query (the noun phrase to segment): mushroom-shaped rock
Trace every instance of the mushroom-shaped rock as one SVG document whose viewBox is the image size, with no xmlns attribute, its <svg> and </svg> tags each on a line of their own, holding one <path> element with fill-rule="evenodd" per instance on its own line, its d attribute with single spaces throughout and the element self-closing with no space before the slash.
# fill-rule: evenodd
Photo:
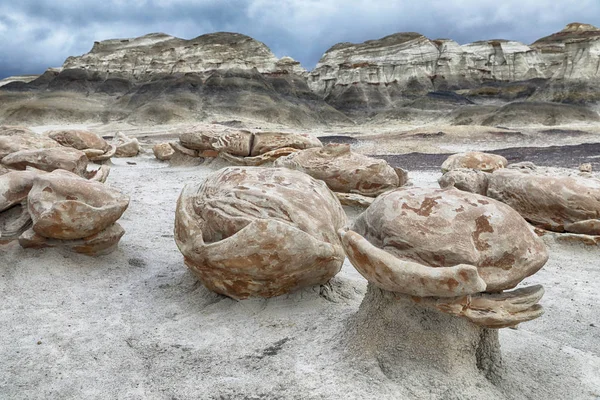
<svg viewBox="0 0 600 400">
<path fill-rule="evenodd" d="M 0 159 L 12 153 L 24 150 L 39 149 L 57 147 L 61 146 L 57 142 L 43 135 L 40 135 L 24 127 L 12 126 L 0 126 Z"/>
<path fill-rule="evenodd" d="M 25 150 L 19 151 L 8 155 L 1 160 L 4 165 L 14 169 L 24 170 L 28 167 L 32 167 L 38 169 L 49 172 L 58 169 L 69 171 L 82 176 L 87 168 L 88 160 L 84 152 L 73 148 L 63 147 L 57 147 L 55 148 Z"/>
<path fill-rule="evenodd" d="M 63 146 L 70 147 L 80 150 L 93 149 L 102 151 L 104 153 L 109 150 L 110 146 L 102 137 L 92 132 L 81 130 L 61 130 L 59 131 L 52 131 L 47 133 L 48 136 Z"/>
<path fill-rule="evenodd" d="M 396 172 L 386 161 L 365 156 L 351 151 L 348 144 L 330 144 L 320 148 L 313 148 L 290 154 L 275 161 L 274 166 L 299 170 L 325 182 L 332 191 L 346 193 L 354 193 L 374 197 L 388 190 L 396 188 L 406 183 L 406 177 Z"/>
<path fill-rule="evenodd" d="M 116 141 L 116 148 L 115 157 L 134 157 L 138 154 L 140 150 L 140 146 L 139 141 L 135 138 L 131 138 L 127 136 L 120 132 L 118 132 L 115 137 Z"/>
<path fill-rule="evenodd" d="M 483 196 L 454 189 L 437 189 L 413 188 L 396 190 L 378 197 L 365 212 L 357 218 L 346 242 L 369 245 L 362 240 L 381 250 L 368 253 L 368 248 L 349 252 L 348 256 L 358 270 L 370 281 L 387 290 L 418 296 L 439 296 L 448 297 L 485 291 L 494 292 L 513 288 L 523 279 L 539 270 L 546 263 L 548 256 L 545 246 L 522 217 L 507 205 Z M 405 276 L 414 269 L 416 274 L 408 280 Z"/>
<path fill-rule="evenodd" d="M 308 134 L 278 132 L 256 132 L 254 135 L 250 156 L 256 156 L 282 148 L 291 148 L 301 150 L 318 147 L 322 147 L 322 144 L 318 138 Z"/>
<path fill-rule="evenodd" d="M 153 152 L 155 156 L 158 160 L 165 161 L 166 161 L 170 160 L 173 156 L 175 152 L 172 146 L 168 143 L 158 143 L 153 146 Z"/>
<path fill-rule="evenodd" d="M 346 224 L 346 216 L 338 200 L 325 184 L 301 172 L 278 168 L 246 167 L 228 167 L 213 173 L 201 184 L 189 184 L 184 187 L 177 204 L 175 224 L 175 240 L 184 257 L 185 263 L 210 290 L 238 299 L 250 297 L 273 297 L 307 286 L 325 283 L 339 271 L 345 257 L 336 231 Z"/>
<path fill-rule="evenodd" d="M 358 217 L 350 230 L 339 230 L 349 260 L 369 282 L 366 295 L 348 330 L 348 345 L 359 357 L 375 357 L 388 377 L 402 378 L 409 371 L 418 375 L 425 373 L 437 382 L 454 382 L 457 378 L 476 381 L 484 376 L 495 383 L 499 378 L 501 358 L 497 330 L 539 317 L 543 312 L 538 303 L 543 294 L 541 285 L 504 292 L 541 268 L 549 257 L 543 243 L 519 214 L 506 205 L 480 195 L 449 189 L 401 188 L 384 194 L 375 199 L 369 208 Z"/>
<path fill-rule="evenodd" d="M 487 172 L 491 172 L 507 166 L 507 160 L 503 156 L 480 152 L 466 152 L 451 155 L 444 161 L 441 167 L 443 173 L 460 168 L 465 168 L 479 170 Z"/>
<path fill-rule="evenodd" d="M 551 172 L 549 174 L 535 170 L 505 169 L 496 171 L 490 175 L 487 192 L 487 196 L 507 204 L 518 212 L 531 223 L 542 228 L 553 231 L 592 235 L 600 235 L 600 180 L 592 177 L 558 175 Z"/>
<path fill-rule="evenodd" d="M 33 221 L 33 231 L 41 236 L 52 239 L 70 240 L 86 238 L 99 233 L 115 223 L 121 216 L 129 204 L 129 198 L 117 191 L 102 183 L 85 179 L 63 170 L 57 170 L 47 174 L 41 174 L 35 177 L 34 183 L 28 195 L 28 208 Z"/>
</svg>

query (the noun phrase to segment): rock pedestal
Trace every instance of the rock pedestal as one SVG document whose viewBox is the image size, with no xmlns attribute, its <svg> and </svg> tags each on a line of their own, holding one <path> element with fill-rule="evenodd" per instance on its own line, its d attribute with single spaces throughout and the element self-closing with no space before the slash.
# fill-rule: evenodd
<svg viewBox="0 0 600 400">
<path fill-rule="evenodd" d="M 446 314 L 432 307 L 420 304 L 418 298 L 381 289 L 369 282 L 367 292 L 358 312 L 349 324 L 346 344 L 351 353 L 360 357 L 375 359 L 384 374 L 391 379 L 401 379 L 408 375 L 421 376 L 420 381 L 424 384 L 449 382 L 454 385 L 460 381 L 479 381 L 484 384 L 488 383 L 498 383 L 500 379 L 502 362 L 498 337 L 498 330 L 481 327 L 465 319 Z"/>
</svg>

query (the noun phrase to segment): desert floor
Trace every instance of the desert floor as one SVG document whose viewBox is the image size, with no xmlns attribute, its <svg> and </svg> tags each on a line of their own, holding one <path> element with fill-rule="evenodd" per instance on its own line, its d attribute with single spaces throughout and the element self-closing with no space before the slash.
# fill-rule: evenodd
<svg viewBox="0 0 600 400">
<path fill-rule="evenodd" d="M 421 380 L 409 374 L 401 380 L 388 379 L 375 360 L 358 359 L 347 354 L 343 340 L 366 290 L 366 280 L 346 261 L 341 272 L 327 285 L 311 288 L 276 298 L 236 301 L 207 291 L 186 268 L 173 239 L 173 224 L 176 200 L 185 182 L 202 181 L 207 174 L 225 165 L 219 158 L 198 166 L 173 166 L 155 160 L 147 146 L 144 154 L 131 159 L 114 159 L 108 183 L 131 197 L 130 207 L 119 222 L 127 231 L 115 253 L 96 258 L 53 250 L 25 250 L 13 243 L 0 247 L 0 290 L 3 295 L 0 310 L 0 398 L 23 399 L 297 399 L 500 398 L 523 399 L 600 399 L 600 247 L 562 241 L 551 235 L 544 236 L 551 258 L 540 272 L 524 281 L 523 285 L 542 283 L 547 291 L 542 301 L 546 313 L 539 319 L 500 332 L 504 363 L 503 383 L 498 387 L 475 390 L 458 381 L 455 386 Z M 416 138 L 406 152 L 421 150 L 432 154 L 485 147 L 468 138 L 444 141 Z M 439 174 L 433 167 L 437 160 L 427 161 L 415 154 L 414 160 L 402 159 L 414 185 L 436 187 Z M 142 130 L 132 128 L 123 132 L 137 135 L 145 145 L 168 137 L 162 129 Z M 574 146 L 591 141 L 591 132 L 562 137 L 551 142 L 563 146 Z M 397 149 L 388 149 L 366 139 L 360 151 L 370 154 L 398 154 Z M 533 132 L 531 137 L 493 148 L 522 147 L 544 144 Z M 345 135 L 359 137 L 346 130 L 316 131 L 320 135 Z M 586 156 L 596 162 L 600 153 L 592 151 Z M 351 219 L 361 210 L 346 208 Z M 562 167 L 571 167 L 572 162 L 563 162 Z M 53 127 L 36 127 L 40 132 Z"/>
</svg>

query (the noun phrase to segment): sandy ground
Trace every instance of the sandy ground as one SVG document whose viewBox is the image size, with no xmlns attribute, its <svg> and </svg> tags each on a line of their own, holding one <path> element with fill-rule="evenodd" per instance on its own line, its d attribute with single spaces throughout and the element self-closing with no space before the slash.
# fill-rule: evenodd
<svg viewBox="0 0 600 400">
<path fill-rule="evenodd" d="M 172 236 L 176 198 L 186 182 L 201 181 L 208 173 L 224 165 L 218 160 L 196 167 L 171 167 L 147 154 L 131 159 L 116 159 L 108 183 L 131 196 L 130 206 L 120 221 L 126 232 L 117 251 L 97 259 L 56 250 L 23 250 L 15 243 L 0 247 L 0 289 L 3 301 L 0 308 L 0 399 L 383 399 L 416 398 L 455 399 L 480 398 L 537 399 L 600 399 L 600 294 L 596 284 L 600 279 L 600 247 L 559 243 L 547 237 L 551 258 L 541 271 L 523 284 L 543 283 L 547 292 L 542 302 L 547 314 L 516 329 L 501 329 L 501 341 L 504 360 L 503 382 L 498 388 L 475 390 L 466 386 L 448 387 L 410 375 L 401 380 L 389 380 L 373 360 L 356 360 L 348 357 L 342 340 L 366 290 L 366 282 L 348 262 L 330 284 L 271 299 L 236 301 L 209 292 L 187 271 Z M 410 171 L 415 186 L 436 186 L 437 172 Z M 358 210 L 347 208 L 350 218 L 356 217 Z"/>
</svg>

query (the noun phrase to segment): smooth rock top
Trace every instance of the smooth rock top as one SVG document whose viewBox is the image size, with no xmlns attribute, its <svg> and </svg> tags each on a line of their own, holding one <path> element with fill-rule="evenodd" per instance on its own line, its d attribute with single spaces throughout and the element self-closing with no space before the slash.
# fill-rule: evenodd
<svg viewBox="0 0 600 400">
<path fill-rule="evenodd" d="M 288 57 L 278 59 L 265 44 L 243 34 L 224 32 L 217 32 L 203 35 L 190 40 L 181 39 L 161 33 L 155 33 L 132 39 L 113 39 L 95 43 L 91 51 L 81 56 L 68 58 L 63 65 L 63 69 L 81 69 L 137 77 L 143 77 L 151 74 L 164 73 L 168 74 L 193 72 L 200 73 L 218 69 L 226 69 L 237 68 L 246 70 L 255 68 L 261 73 L 295 72 L 300 74 L 305 72 L 299 63 Z"/>
<path fill-rule="evenodd" d="M 398 258 L 435 268 L 442 268 L 463 265 L 476 266 L 478 273 L 487 285 L 484 291 L 491 292 L 513 288 L 523 279 L 539 270 L 547 262 L 548 255 L 544 245 L 524 219 L 515 211 L 503 203 L 480 195 L 449 189 L 410 188 L 394 190 L 379 196 L 367 210 L 357 218 L 352 229 L 375 246 Z"/>
<path fill-rule="evenodd" d="M 459 153 L 449 156 L 443 163 L 441 167 L 442 173 L 445 173 L 457 169 L 464 168 L 478 170 L 486 172 L 492 172 L 498 169 L 506 167 L 508 162 L 506 158 L 499 155 L 481 152 L 467 152 L 463 153 Z"/>
</svg>

